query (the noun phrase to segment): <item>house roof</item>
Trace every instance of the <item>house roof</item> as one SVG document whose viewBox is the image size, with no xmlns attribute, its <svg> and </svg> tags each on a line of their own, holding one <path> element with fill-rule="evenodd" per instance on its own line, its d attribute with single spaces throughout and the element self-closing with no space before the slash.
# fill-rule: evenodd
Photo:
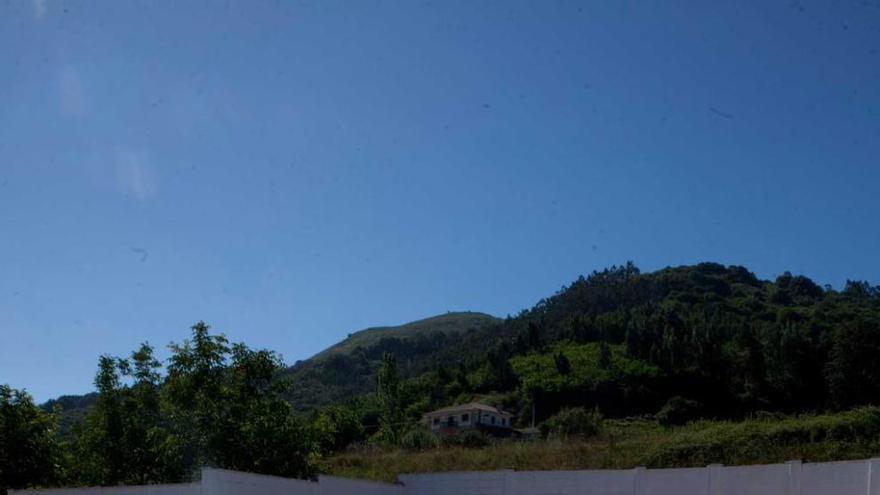
<svg viewBox="0 0 880 495">
<path fill-rule="evenodd" d="M 511 414 L 489 405 L 476 402 L 471 402 L 471 403 L 449 406 L 426 413 L 429 414 L 439 414 L 460 411 L 474 410 L 474 409 L 506 416 L 510 416 Z"/>
</svg>

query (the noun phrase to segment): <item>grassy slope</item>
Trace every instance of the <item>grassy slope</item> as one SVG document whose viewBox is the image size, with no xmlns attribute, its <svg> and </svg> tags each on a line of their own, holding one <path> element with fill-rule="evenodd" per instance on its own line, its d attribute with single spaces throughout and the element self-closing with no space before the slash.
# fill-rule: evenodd
<svg viewBox="0 0 880 495">
<path fill-rule="evenodd" d="M 809 416 L 756 418 L 741 422 L 700 421 L 683 427 L 665 429 L 648 420 L 620 421 L 607 421 L 605 431 L 597 437 L 587 440 L 514 442 L 508 440 L 483 449 L 442 448 L 418 452 L 398 450 L 389 452 L 351 451 L 329 458 L 325 463 L 325 470 L 334 475 L 381 480 L 394 480 L 398 474 L 437 471 L 469 471 L 514 468 L 521 470 L 561 470 L 631 468 L 636 466 L 661 467 L 691 467 L 719 463 L 731 465 L 783 462 L 794 459 L 810 462 L 866 458 L 880 454 L 880 408 L 870 407 L 841 413 Z"/>
<path fill-rule="evenodd" d="M 498 319 L 488 314 L 477 312 L 452 312 L 396 326 L 370 328 L 353 333 L 349 337 L 317 354 L 311 359 L 319 360 L 336 353 L 350 354 L 357 346 L 368 347 L 377 343 L 384 337 L 393 337 L 405 339 L 428 334 L 438 331 L 445 333 L 456 331 L 460 332 L 472 328 L 477 328 L 498 320 Z"/>
</svg>

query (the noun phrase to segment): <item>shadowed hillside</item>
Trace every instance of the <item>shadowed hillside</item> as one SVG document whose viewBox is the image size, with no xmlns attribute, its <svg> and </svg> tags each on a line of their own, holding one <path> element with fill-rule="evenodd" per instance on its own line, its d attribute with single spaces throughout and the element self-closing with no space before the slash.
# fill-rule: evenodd
<svg viewBox="0 0 880 495">
<path fill-rule="evenodd" d="M 294 385 L 290 398 L 297 410 L 306 411 L 325 405 L 357 397 L 373 391 L 375 387 L 375 372 L 384 353 L 389 352 L 399 357 L 403 365 L 404 376 L 413 376 L 431 369 L 442 359 L 446 349 L 465 335 L 500 321 L 496 318 L 483 313 L 473 312 L 453 312 L 397 326 L 371 328 L 354 333 L 344 340 L 325 350 L 308 360 L 297 362 L 285 375 L 292 380 Z"/>
</svg>

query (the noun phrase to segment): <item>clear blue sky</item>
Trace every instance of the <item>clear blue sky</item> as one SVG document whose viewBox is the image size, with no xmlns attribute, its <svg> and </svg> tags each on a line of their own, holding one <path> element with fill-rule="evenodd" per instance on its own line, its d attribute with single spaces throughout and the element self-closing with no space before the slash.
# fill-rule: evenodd
<svg viewBox="0 0 880 495">
<path fill-rule="evenodd" d="M 880 5 L 877 1 L 629 2 L 461 2 L 457 1 L 271 2 L 191 2 L 11 0 L 0 6 L 0 382 L 29 389 L 38 399 L 89 391 L 99 353 L 126 354 L 145 339 L 160 347 L 187 337 L 189 325 L 202 318 L 234 340 L 280 351 L 288 362 L 305 358 L 362 327 L 410 321 L 452 309 L 514 314 L 586 272 L 632 259 L 644 270 L 708 260 L 748 266 L 764 278 L 789 270 L 838 286 L 850 277 L 880 283 Z"/>
</svg>

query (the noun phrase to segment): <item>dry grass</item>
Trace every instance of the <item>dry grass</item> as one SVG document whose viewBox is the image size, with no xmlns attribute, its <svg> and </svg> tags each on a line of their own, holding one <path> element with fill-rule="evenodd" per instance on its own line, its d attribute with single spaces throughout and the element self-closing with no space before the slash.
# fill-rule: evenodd
<svg viewBox="0 0 880 495">
<path fill-rule="evenodd" d="M 500 441 L 488 447 L 476 449 L 457 447 L 446 447 L 421 451 L 394 450 L 386 451 L 365 449 L 351 450 L 327 459 L 323 467 L 326 472 L 342 476 L 387 481 L 392 481 L 402 473 L 498 470 L 514 468 L 520 470 L 569 470 L 599 468 L 630 468 L 636 466 L 643 457 L 645 445 L 656 443 L 659 429 L 654 426 L 637 425 L 617 426 L 612 425 L 601 435 L 589 440 L 572 440 Z"/>
<path fill-rule="evenodd" d="M 700 421 L 684 427 L 665 429 L 650 421 L 606 421 L 603 434 L 588 440 L 570 440 L 502 441 L 485 448 L 446 447 L 421 451 L 355 449 L 325 459 L 322 467 L 325 472 L 348 477 L 392 481 L 401 473 L 496 470 L 502 469 L 537 470 L 624 469 L 637 466 L 660 467 L 704 466 L 713 462 L 731 465 L 781 462 L 796 459 L 812 462 L 873 457 L 880 454 L 880 409 L 872 407 L 834 414 L 780 418 L 753 419 L 741 422 Z"/>
</svg>

